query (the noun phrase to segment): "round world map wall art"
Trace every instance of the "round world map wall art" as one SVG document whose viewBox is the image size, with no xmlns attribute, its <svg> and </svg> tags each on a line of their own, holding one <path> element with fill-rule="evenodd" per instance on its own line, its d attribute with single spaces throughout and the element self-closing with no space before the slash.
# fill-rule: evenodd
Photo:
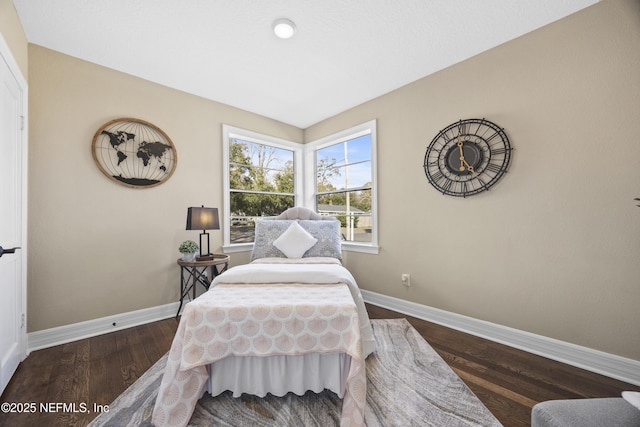
<svg viewBox="0 0 640 427">
<path fill-rule="evenodd" d="M 92 146 L 92 155 L 99 169 L 109 178 L 125 186 L 136 188 L 148 188 L 159 185 L 169 179 L 175 170 L 177 162 L 177 154 L 174 146 L 167 134 L 153 124 L 139 119 L 129 118 L 121 118 L 109 122 L 102 126 L 94 135 Z"/>
</svg>

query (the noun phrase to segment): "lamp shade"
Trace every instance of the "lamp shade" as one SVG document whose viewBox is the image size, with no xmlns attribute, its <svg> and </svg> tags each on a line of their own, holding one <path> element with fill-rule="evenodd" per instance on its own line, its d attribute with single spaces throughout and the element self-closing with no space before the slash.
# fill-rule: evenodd
<svg viewBox="0 0 640 427">
<path fill-rule="evenodd" d="M 215 230 L 220 229 L 218 213 L 218 208 L 207 208 L 203 206 L 201 207 L 189 207 L 188 210 L 186 226 L 186 230 Z"/>
</svg>

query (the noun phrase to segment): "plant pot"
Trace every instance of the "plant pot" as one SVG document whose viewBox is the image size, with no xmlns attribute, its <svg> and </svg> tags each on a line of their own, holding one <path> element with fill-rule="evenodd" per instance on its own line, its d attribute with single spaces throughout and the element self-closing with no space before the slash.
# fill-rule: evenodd
<svg viewBox="0 0 640 427">
<path fill-rule="evenodd" d="M 186 262 L 191 262 L 195 261 L 197 253 L 198 252 L 193 252 L 195 253 L 182 253 L 182 260 Z"/>
</svg>

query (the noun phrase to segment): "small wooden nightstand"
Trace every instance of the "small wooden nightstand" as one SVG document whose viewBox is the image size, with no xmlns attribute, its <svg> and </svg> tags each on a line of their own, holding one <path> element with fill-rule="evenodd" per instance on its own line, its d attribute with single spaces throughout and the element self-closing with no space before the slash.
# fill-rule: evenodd
<svg viewBox="0 0 640 427">
<path fill-rule="evenodd" d="M 214 258 L 210 260 L 194 261 L 185 261 L 181 259 L 176 260 L 181 269 L 180 273 L 181 277 L 180 304 L 176 317 L 178 317 L 183 304 L 184 298 L 192 291 L 194 300 L 196 297 L 196 284 L 199 283 L 208 290 L 210 285 L 214 278 L 223 272 L 228 268 L 229 255 L 219 254 L 213 254 Z M 211 275 L 206 275 L 207 269 L 210 269 Z"/>
</svg>

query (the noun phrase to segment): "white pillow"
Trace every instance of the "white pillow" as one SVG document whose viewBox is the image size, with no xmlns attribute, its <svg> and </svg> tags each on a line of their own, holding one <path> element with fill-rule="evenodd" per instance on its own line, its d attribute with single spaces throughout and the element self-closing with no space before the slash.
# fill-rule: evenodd
<svg viewBox="0 0 640 427">
<path fill-rule="evenodd" d="M 302 258 L 305 252 L 315 245 L 318 240 L 305 230 L 295 221 L 287 230 L 280 235 L 277 239 L 273 241 L 273 245 L 285 254 L 289 258 Z"/>
</svg>

